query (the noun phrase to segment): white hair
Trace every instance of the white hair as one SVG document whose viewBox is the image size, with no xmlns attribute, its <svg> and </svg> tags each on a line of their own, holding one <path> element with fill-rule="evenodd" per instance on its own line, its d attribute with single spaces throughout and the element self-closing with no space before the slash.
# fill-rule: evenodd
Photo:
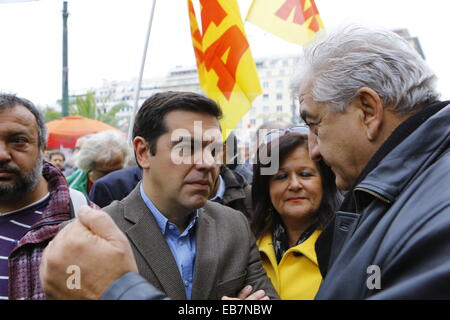
<svg viewBox="0 0 450 320">
<path fill-rule="evenodd" d="M 385 107 L 389 107 L 392 111 L 401 114 L 409 114 L 417 111 L 439 98 L 435 87 L 436 77 L 415 49 L 403 38 L 391 31 L 355 25 L 342 27 L 327 35 L 320 33 L 311 45 L 305 49 L 300 61 L 299 69 L 291 84 L 292 89 L 301 97 L 307 93 L 311 94 L 313 101 L 327 103 L 334 111 L 344 112 L 347 106 L 354 98 L 358 90 L 363 87 L 369 87 L 379 95 Z"/>
<path fill-rule="evenodd" d="M 96 161 L 102 161 L 114 158 L 118 154 L 123 153 L 125 164 L 129 155 L 129 149 L 125 136 L 119 132 L 115 131 L 103 131 L 92 135 L 91 135 L 86 138 L 77 156 L 76 163 L 77 161 L 77 166 L 83 170 L 88 171 L 94 170 Z"/>
</svg>

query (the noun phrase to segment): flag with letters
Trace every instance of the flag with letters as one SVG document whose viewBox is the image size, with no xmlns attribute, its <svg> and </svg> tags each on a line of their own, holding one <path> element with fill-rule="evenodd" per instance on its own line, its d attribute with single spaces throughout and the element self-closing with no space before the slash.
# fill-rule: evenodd
<svg viewBox="0 0 450 320">
<path fill-rule="evenodd" d="M 320 30 L 325 28 L 314 0 L 253 0 L 252 4 L 247 15 L 246 20 L 271 33 L 282 38 L 287 41 L 302 45 L 316 33 Z"/>
<path fill-rule="evenodd" d="M 200 30 L 192 0 L 188 0 L 188 6 L 192 40 L 197 64 L 200 86 L 203 92 L 221 106 L 223 112 L 223 116 L 221 124 L 225 139 L 229 131 L 233 129 L 251 107 L 252 102 L 262 91 L 254 62 L 246 36 L 238 5 L 236 0 L 200 0 L 201 9 L 200 13 L 201 19 Z"/>
</svg>

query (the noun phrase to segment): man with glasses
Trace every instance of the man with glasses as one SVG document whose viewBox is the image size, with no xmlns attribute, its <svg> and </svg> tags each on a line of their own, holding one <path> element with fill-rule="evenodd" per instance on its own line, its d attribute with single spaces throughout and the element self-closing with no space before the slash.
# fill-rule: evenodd
<svg viewBox="0 0 450 320">
<path fill-rule="evenodd" d="M 295 87 L 299 95 L 301 116 L 311 129 L 309 137 L 309 153 L 314 160 L 323 159 L 335 173 L 337 187 L 349 191 L 333 222 L 322 233 L 316 247 L 320 268 L 324 278 L 316 298 L 321 299 L 434 299 L 450 297 L 450 287 L 448 281 L 450 277 L 450 110 L 449 101 L 441 102 L 435 87 L 435 76 L 420 56 L 404 39 L 389 31 L 356 26 L 349 26 L 325 36 L 306 48 L 299 67 L 300 72 Z"/>
</svg>

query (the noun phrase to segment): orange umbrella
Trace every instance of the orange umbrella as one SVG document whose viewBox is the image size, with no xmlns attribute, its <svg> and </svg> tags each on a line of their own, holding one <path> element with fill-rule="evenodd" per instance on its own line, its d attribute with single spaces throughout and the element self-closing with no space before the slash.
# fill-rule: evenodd
<svg viewBox="0 0 450 320">
<path fill-rule="evenodd" d="M 48 140 L 47 149 L 58 149 L 62 147 L 67 148 L 75 148 L 75 144 L 78 138 L 82 136 L 108 130 L 112 130 L 121 131 L 100 121 L 79 116 L 67 116 L 56 120 L 48 122 L 47 125 L 49 135 Z"/>
</svg>

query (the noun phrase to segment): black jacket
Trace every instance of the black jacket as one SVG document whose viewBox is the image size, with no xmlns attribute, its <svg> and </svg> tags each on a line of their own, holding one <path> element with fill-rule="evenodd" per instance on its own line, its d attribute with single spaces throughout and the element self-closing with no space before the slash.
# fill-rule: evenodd
<svg viewBox="0 0 450 320">
<path fill-rule="evenodd" d="M 251 190 L 251 186 L 243 176 L 237 172 L 231 169 L 224 165 L 222 165 L 220 170 L 220 174 L 225 183 L 225 193 L 223 197 L 219 202 L 224 205 L 232 208 L 236 210 L 240 211 L 248 218 L 250 217 L 251 207 L 252 207 Z"/>
<path fill-rule="evenodd" d="M 131 192 L 142 178 L 142 174 L 141 169 L 137 166 L 132 166 L 121 170 L 115 171 L 97 180 L 93 185 L 89 195 L 90 200 L 102 208 L 110 204 L 115 200 L 121 200 Z"/>
<path fill-rule="evenodd" d="M 427 107 L 401 124 L 392 134 L 370 161 L 341 208 L 336 215 L 334 222 L 328 225 L 316 243 L 316 249 L 322 273 L 325 277 L 315 299 L 450 299 L 450 107 L 449 102 L 439 103 Z"/>
</svg>

